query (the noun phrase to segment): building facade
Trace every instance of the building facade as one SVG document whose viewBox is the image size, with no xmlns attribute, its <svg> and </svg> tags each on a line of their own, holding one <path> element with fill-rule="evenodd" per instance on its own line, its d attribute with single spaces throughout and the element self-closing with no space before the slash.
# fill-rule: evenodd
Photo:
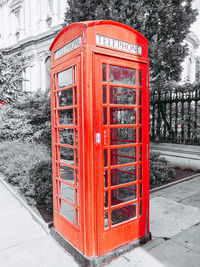
<svg viewBox="0 0 200 267">
<path fill-rule="evenodd" d="M 0 0 L 0 49 L 9 54 L 13 54 L 20 52 L 26 57 L 27 65 L 24 75 L 23 90 L 28 92 L 32 92 L 38 90 L 45 90 L 50 88 L 50 53 L 49 48 L 54 38 L 62 28 L 62 24 L 64 21 L 64 15 L 67 5 L 67 0 Z"/>
</svg>

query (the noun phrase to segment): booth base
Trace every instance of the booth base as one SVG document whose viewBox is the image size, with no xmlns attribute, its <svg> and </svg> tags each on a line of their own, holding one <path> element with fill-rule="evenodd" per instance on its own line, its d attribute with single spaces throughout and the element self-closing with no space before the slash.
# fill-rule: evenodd
<svg viewBox="0 0 200 267">
<path fill-rule="evenodd" d="M 141 238 L 137 239 L 130 243 L 118 248 L 103 255 L 102 256 L 88 257 L 84 255 L 76 248 L 71 244 L 59 233 L 58 233 L 54 227 L 50 228 L 50 233 L 53 238 L 68 252 L 74 257 L 75 261 L 83 267 L 94 267 L 101 266 L 101 264 L 109 263 L 112 259 L 116 258 L 125 253 L 130 251 L 135 248 L 146 243 L 146 242 L 151 240 L 151 234 L 150 232 Z"/>
</svg>

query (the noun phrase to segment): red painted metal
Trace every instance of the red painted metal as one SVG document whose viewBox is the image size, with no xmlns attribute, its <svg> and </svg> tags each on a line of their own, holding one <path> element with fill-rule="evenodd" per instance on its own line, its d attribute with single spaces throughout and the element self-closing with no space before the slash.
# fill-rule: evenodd
<svg viewBox="0 0 200 267">
<path fill-rule="evenodd" d="M 89 21 L 71 24 L 58 34 L 50 48 L 52 53 L 51 62 L 52 129 L 54 219 L 54 226 L 65 238 L 85 255 L 89 257 L 100 255 L 128 243 L 149 233 L 149 164 L 148 160 L 149 150 L 149 92 L 148 77 L 149 73 L 148 48 L 148 41 L 135 30 L 121 23 L 110 21 Z M 141 46 L 142 54 L 137 54 L 114 47 L 108 47 L 108 43 L 102 45 L 96 44 L 96 34 L 108 37 L 121 42 L 125 42 Z M 56 58 L 54 53 L 59 50 L 60 57 Z M 71 44 L 77 41 L 81 35 L 81 43 Z"/>
</svg>

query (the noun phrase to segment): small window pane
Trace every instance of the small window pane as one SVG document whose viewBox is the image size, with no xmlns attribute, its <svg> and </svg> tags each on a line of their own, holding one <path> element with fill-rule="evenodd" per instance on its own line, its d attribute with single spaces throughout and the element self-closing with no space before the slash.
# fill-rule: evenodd
<svg viewBox="0 0 200 267">
<path fill-rule="evenodd" d="M 118 108 L 111 108 L 110 111 L 110 124 L 136 124 L 136 109 Z"/>
<path fill-rule="evenodd" d="M 61 183 L 61 197 L 67 200 L 68 201 L 73 204 L 75 203 L 75 199 L 74 188 L 61 182 L 60 185 Z"/>
<path fill-rule="evenodd" d="M 72 88 L 69 89 L 61 91 L 58 92 L 59 100 L 59 106 L 61 107 L 73 105 L 73 92 Z"/>
<path fill-rule="evenodd" d="M 131 105 L 135 105 L 136 103 L 136 90 L 134 89 L 119 87 L 110 87 L 110 103 L 113 104 L 120 104 Z"/>
<path fill-rule="evenodd" d="M 74 169 L 67 166 L 61 164 L 61 179 L 69 183 L 74 184 Z"/>
<path fill-rule="evenodd" d="M 142 146 L 139 146 L 139 161 L 142 161 Z"/>
<path fill-rule="evenodd" d="M 73 207 L 67 203 L 65 201 L 61 200 L 61 215 L 63 216 L 70 221 L 75 224 L 75 211 L 74 207 Z"/>
<path fill-rule="evenodd" d="M 142 165 L 140 163 L 139 168 L 139 180 L 142 180 Z"/>
<path fill-rule="evenodd" d="M 68 87 L 66 86 L 72 85 L 72 68 L 70 68 L 66 70 L 59 73 L 58 74 L 58 80 L 59 88 Z"/>
<path fill-rule="evenodd" d="M 60 145 L 60 154 L 61 162 L 66 163 L 72 165 L 74 165 L 74 149 L 66 147 L 61 147 Z"/>
<path fill-rule="evenodd" d="M 112 206 L 121 203 L 134 200 L 137 198 L 136 185 L 134 185 L 136 184 L 125 187 L 119 188 L 120 189 L 115 189 L 111 191 L 111 204 Z"/>
<path fill-rule="evenodd" d="M 142 216 L 142 201 L 140 201 L 139 204 L 139 216 Z"/>
<path fill-rule="evenodd" d="M 106 80 L 106 64 L 103 64 L 103 82 L 106 82 L 107 78 Z"/>
<path fill-rule="evenodd" d="M 142 70 L 139 70 L 139 86 L 142 86 Z"/>
<path fill-rule="evenodd" d="M 104 167 L 108 166 L 108 151 L 106 150 L 104 150 Z"/>
<path fill-rule="evenodd" d="M 139 198 L 142 198 L 142 193 L 143 195 L 142 190 L 142 183 L 140 183 L 139 186 Z"/>
<path fill-rule="evenodd" d="M 142 124 L 142 109 L 139 109 L 139 124 Z"/>
<path fill-rule="evenodd" d="M 136 162 L 136 147 L 122 147 L 124 148 L 119 148 L 111 149 L 111 165 L 119 165 L 129 163 Z"/>
<path fill-rule="evenodd" d="M 103 108 L 103 124 L 106 125 L 107 123 L 107 108 Z"/>
<path fill-rule="evenodd" d="M 108 227 L 108 212 L 105 212 L 104 219 L 105 229 L 109 228 Z"/>
<path fill-rule="evenodd" d="M 110 144 L 112 145 L 127 144 L 136 143 L 136 129 L 135 127 L 133 128 L 111 128 L 110 131 Z"/>
<path fill-rule="evenodd" d="M 69 109 L 65 110 L 59 110 L 59 113 L 60 125 L 73 125 L 73 109 Z"/>
<path fill-rule="evenodd" d="M 143 128 L 139 127 L 139 143 L 142 143 L 142 129 Z"/>
<path fill-rule="evenodd" d="M 114 225 L 118 224 L 131 219 L 136 217 L 137 213 L 137 207 L 136 203 L 129 205 L 124 207 L 118 208 L 111 211 L 111 224 Z"/>
<path fill-rule="evenodd" d="M 74 142 L 73 129 L 59 129 L 60 135 L 60 143 L 63 144 L 74 145 Z"/>
<path fill-rule="evenodd" d="M 135 86 L 136 84 L 136 70 L 134 69 L 127 68 L 123 67 L 115 66 L 110 65 L 110 69 L 109 73 L 110 83 L 113 83 L 122 84 Z"/>
<path fill-rule="evenodd" d="M 139 105 L 142 105 L 142 90 L 139 90 Z"/>
<path fill-rule="evenodd" d="M 104 187 L 106 188 L 108 185 L 108 171 L 104 171 Z"/>
<path fill-rule="evenodd" d="M 74 83 L 77 83 L 77 69 L 75 64 L 74 69 Z"/>
<path fill-rule="evenodd" d="M 107 208 L 108 206 L 108 192 L 106 192 L 108 191 L 104 192 L 104 207 Z"/>
<path fill-rule="evenodd" d="M 106 105 L 107 101 L 107 86 L 103 86 L 103 103 L 105 103 Z"/>
<path fill-rule="evenodd" d="M 111 185 L 117 185 L 132 182 L 136 181 L 136 166 L 129 166 L 127 167 L 126 167 L 114 169 L 111 170 Z"/>
</svg>

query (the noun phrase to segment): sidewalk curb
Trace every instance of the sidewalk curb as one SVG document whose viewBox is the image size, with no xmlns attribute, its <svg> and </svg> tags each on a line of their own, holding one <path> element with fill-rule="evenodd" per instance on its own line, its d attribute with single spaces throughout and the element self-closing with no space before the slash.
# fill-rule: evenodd
<svg viewBox="0 0 200 267">
<path fill-rule="evenodd" d="M 5 180 L 0 176 L 0 183 L 2 183 L 11 194 L 17 199 L 28 212 L 32 215 L 33 219 L 39 223 L 48 235 L 50 235 L 50 229 L 53 225 L 53 222 L 47 223 L 45 223 L 45 222 L 31 207 L 19 196 Z"/>
<path fill-rule="evenodd" d="M 200 173 L 190 176 L 184 178 L 177 181 L 172 182 L 165 185 L 160 186 L 153 189 L 150 189 L 150 193 L 151 193 L 164 189 L 177 184 L 190 180 L 194 178 L 200 177 Z"/>
</svg>

